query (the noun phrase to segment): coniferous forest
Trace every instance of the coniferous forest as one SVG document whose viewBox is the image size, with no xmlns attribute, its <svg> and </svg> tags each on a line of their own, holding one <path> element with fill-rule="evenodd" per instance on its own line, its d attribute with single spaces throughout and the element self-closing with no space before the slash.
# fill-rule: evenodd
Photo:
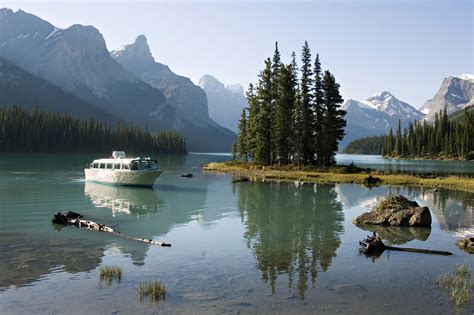
<svg viewBox="0 0 474 315">
<path fill-rule="evenodd" d="M 418 121 L 406 128 L 402 131 L 399 121 L 395 135 L 390 131 L 382 151 L 383 157 L 406 158 L 434 158 L 461 159 L 465 160 L 474 159 L 474 126 L 473 115 L 466 110 L 464 113 L 464 118 L 459 120 L 449 120 L 446 109 L 435 116 L 435 121 L 431 124 L 427 123 L 426 120 Z"/>
<path fill-rule="evenodd" d="M 345 112 L 341 107 L 343 100 L 339 91 L 339 86 L 333 74 L 328 70 L 323 71 L 318 53 L 313 61 L 309 45 L 306 41 L 301 52 L 301 65 L 298 66 L 295 53 L 293 52 L 290 64 L 284 64 L 281 60 L 277 42 L 275 46 L 275 50 L 272 58 L 267 58 L 256 85 L 250 84 L 247 93 L 249 107 L 243 110 L 238 126 L 239 132 L 238 142 L 234 146 L 235 156 L 244 161 L 250 160 L 262 165 L 304 165 L 325 166 L 334 164 L 339 141 L 343 138 L 346 122 L 344 118 Z"/>
<path fill-rule="evenodd" d="M 385 135 L 363 138 L 353 141 L 344 149 L 344 153 L 367 154 L 380 154 L 388 158 L 415 158 L 438 159 L 455 159 L 470 160 L 474 159 L 474 116 L 467 110 L 456 113 L 456 119 L 449 118 L 445 110 L 435 115 L 435 120 L 432 124 L 425 121 L 419 121 L 402 130 L 399 122 L 397 129 L 394 134 L 391 129 L 389 135 Z"/>
<path fill-rule="evenodd" d="M 105 153 L 114 150 L 124 150 L 131 153 L 149 153 L 182 154 L 187 153 L 184 139 L 178 133 L 171 131 L 153 133 L 133 125 L 118 124 L 114 127 L 91 118 L 82 121 L 67 114 L 45 112 L 41 111 L 36 107 L 30 112 L 16 106 L 0 108 L 0 152 L 16 152 L 20 153 L 41 152 L 88 153 Z"/>
</svg>

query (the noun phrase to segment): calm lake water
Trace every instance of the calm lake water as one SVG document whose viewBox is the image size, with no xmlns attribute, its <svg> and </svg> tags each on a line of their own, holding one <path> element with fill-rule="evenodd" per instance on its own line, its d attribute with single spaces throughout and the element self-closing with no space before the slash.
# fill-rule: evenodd
<svg viewBox="0 0 474 315">
<path fill-rule="evenodd" d="M 206 162 L 228 160 L 226 155 L 192 154 L 185 157 L 157 156 L 161 166 L 166 171 L 157 181 L 154 189 L 127 188 L 85 183 L 82 166 L 93 159 L 95 155 L 0 155 L 0 314 L 33 313 L 62 313 L 75 314 L 104 313 L 259 313 L 299 313 L 446 314 L 454 310 L 447 293 L 437 288 L 434 278 L 462 262 L 474 269 L 474 259 L 454 245 L 456 235 L 474 229 L 474 194 L 457 191 L 423 189 L 415 187 L 393 187 L 383 186 L 371 189 L 352 184 L 297 185 L 292 183 L 232 183 L 230 175 L 202 174 L 199 167 Z M 371 232 L 351 224 L 352 219 L 372 206 L 390 192 L 400 193 L 430 208 L 433 218 L 432 228 L 378 228 L 380 235 L 389 242 L 403 246 L 451 251 L 454 255 L 448 257 L 399 252 L 385 252 L 377 259 L 370 259 L 358 253 L 358 241 Z M 101 233 L 69 227 L 59 228 L 50 223 L 53 213 L 65 210 L 74 210 L 93 220 L 113 226 L 122 233 L 169 242 L 174 247 L 162 248 L 135 242 Z M 140 302 L 136 288 L 141 281 L 161 280 L 167 287 L 166 301 L 158 304 Z M 98 286 L 100 265 L 121 265 L 124 270 L 122 281 L 111 286 Z M 474 300 L 464 312 L 470 315 L 474 310 Z M 194 178 L 180 178 L 180 174 L 193 172 Z M 452 162 L 439 162 L 440 169 Z"/>
</svg>

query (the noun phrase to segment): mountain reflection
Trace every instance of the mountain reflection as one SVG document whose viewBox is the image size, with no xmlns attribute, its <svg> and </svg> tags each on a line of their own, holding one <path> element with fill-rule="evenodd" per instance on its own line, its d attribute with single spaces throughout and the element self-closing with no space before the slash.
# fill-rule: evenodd
<svg viewBox="0 0 474 315">
<path fill-rule="evenodd" d="M 266 184 L 252 183 L 242 183 L 235 186 L 240 214 L 246 228 L 245 237 L 249 248 L 253 250 L 256 256 L 258 267 L 261 271 L 263 280 L 269 282 L 274 293 L 278 274 L 288 274 L 288 287 L 292 290 L 294 277 L 297 277 L 299 297 L 304 299 L 309 277 L 313 286 L 316 282 L 318 271 L 327 271 L 341 243 L 340 235 L 343 231 L 343 223 L 344 217 L 341 204 L 338 200 L 334 185 L 321 184 L 293 186 L 288 184 L 270 183 Z"/>
</svg>

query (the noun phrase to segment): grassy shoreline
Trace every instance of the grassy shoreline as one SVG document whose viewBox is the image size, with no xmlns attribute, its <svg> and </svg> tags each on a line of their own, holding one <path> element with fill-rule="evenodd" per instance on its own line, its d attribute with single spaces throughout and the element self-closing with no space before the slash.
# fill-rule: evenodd
<svg viewBox="0 0 474 315">
<path fill-rule="evenodd" d="M 402 174 L 388 174 L 381 171 L 357 168 L 352 166 L 338 166 L 326 169 L 287 167 L 268 167 L 256 165 L 250 163 L 234 162 L 213 162 L 206 165 L 202 168 L 204 172 L 224 173 L 233 175 L 237 177 L 243 177 L 253 179 L 295 181 L 318 183 L 352 183 L 363 184 L 366 178 L 371 175 L 382 180 L 382 185 L 406 185 L 423 186 L 435 188 L 444 188 L 461 190 L 470 192 L 474 192 L 474 178 L 451 175 L 434 177 L 435 176 L 428 177 L 416 175 Z"/>
</svg>

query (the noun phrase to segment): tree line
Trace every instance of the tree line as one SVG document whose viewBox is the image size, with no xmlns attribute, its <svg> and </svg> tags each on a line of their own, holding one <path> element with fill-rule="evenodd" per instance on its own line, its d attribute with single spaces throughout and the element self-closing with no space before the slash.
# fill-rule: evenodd
<svg viewBox="0 0 474 315">
<path fill-rule="evenodd" d="M 119 124 L 112 126 L 94 119 L 80 120 L 65 113 L 54 113 L 41 111 L 36 105 L 30 113 L 17 105 L 12 107 L 0 108 L 0 152 L 22 152 L 26 153 L 37 152 L 103 153 L 114 150 L 123 150 L 133 153 L 152 153 L 183 154 L 187 153 L 185 141 L 177 132 L 169 131 L 154 133 L 149 132 L 147 128 L 143 129 L 131 124 Z"/>
<path fill-rule="evenodd" d="M 395 136 L 391 128 L 389 134 L 386 138 L 385 144 L 382 150 L 382 155 L 386 157 L 403 158 L 442 158 L 463 159 L 465 160 L 474 158 L 474 129 L 473 114 L 465 110 L 463 119 L 454 121 L 449 119 L 446 108 L 442 111 L 436 113 L 434 123 L 430 124 L 425 120 L 416 122 L 410 125 L 402 131 L 399 120 Z"/>
<path fill-rule="evenodd" d="M 245 161 L 251 160 L 262 165 L 304 165 L 327 166 L 335 163 L 335 153 L 338 148 L 338 143 L 344 137 L 345 118 L 345 111 L 341 109 L 343 101 L 339 91 L 339 86 L 333 74 L 328 70 L 323 71 L 318 53 L 313 63 L 309 44 L 305 42 L 301 52 L 301 68 L 298 68 L 295 52 L 292 53 L 290 64 L 284 64 L 281 60 L 280 53 L 276 42 L 273 57 L 266 59 L 257 84 L 250 84 L 246 94 L 249 107 L 243 110 L 238 126 L 239 136 L 233 147 L 234 156 Z"/>
<path fill-rule="evenodd" d="M 431 124 L 424 121 L 418 121 L 410 125 L 402 131 L 400 121 L 399 122 L 395 134 L 391 128 L 388 135 L 385 135 L 363 138 L 353 141 L 344 149 L 344 153 L 369 154 L 380 154 L 388 158 L 418 158 L 439 159 L 437 158 L 470 160 L 474 159 L 474 120 L 473 114 L 464 109 L 463 117 L 458 119 L 450 119 L 445 109 L 436 114 L 434 122 Z M 456 117 L 460 116 L 460 112 Z"/>
<path fill-rule="evenodd" d="M 378 136 L 374 136 L 361 138 L 356 140 L 352 141 L 344 148 L 343 153 L 350 154 L 374 154 L 381 155 L 384 147 L 386 143 L 386 135 L 380 135 Z"/>
</svg>

